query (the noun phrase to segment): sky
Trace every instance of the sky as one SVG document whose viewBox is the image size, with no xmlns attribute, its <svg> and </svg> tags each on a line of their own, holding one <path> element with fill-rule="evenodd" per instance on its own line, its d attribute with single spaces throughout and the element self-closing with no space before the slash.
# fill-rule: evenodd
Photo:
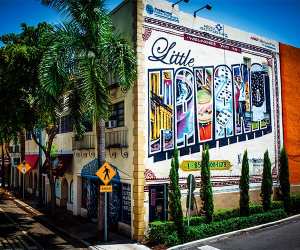
<svg viewBox="0 0 300 250">
<path fill-rule="evenodd" d="M 300 0 L 206 0 L 190 0 L 188 4 L 183 2 L 179 4 L 181 10 L 193 14 L 193 11 L 208 3 L 212 6 L 212 10 L 209 11 L 205 9 L 197 13 L 199 16 L 227 25 L 228 25 L 278 41 L 300 48 Z M 20 23 L 24 22 L 30 25 L 34 25 L 40 22 L 45 21 L 49 22 L 53 24 L 58 23 L 62 18 L 54 10 L 42 5 L 39 0 L 0 0 L 0 35 L 13 32 L 20 32 Z M 111 10 L 119 4 L 123 0 L 106 0 L 106 9 Z M 170 2 L 176 2 L 176 0 L 170 0 Z"/>
</svg>

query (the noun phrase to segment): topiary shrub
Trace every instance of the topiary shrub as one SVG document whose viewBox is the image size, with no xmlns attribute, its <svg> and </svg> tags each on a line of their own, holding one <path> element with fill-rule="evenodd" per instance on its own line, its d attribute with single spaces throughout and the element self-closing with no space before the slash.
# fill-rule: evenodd
<svg viewBox="0 0 300 250">
<path fill-rule="evenodd" d="M 280 153 L 280 167 L 279 171 L 280 189 L 281 193 L 284 204 L 285 211 L 288 213 L 290 212 L 290 187 L 289 176 L 288 157 L 285 148 L 283 147 Z"/>
<path fill-rule="evenodd" d="M 181 204 L 181 194 L 179 186 L 179 176 L 178 171 L 179 167 L 178 150 L 179 149 L 175 148 L 173 158 L 171 162 L 171 167 L 169 176 L 170 180 L 169 191 L 169 205 L 171 218 L 174 222 L 175 228 L 177 232 L 180 239 L 184 238 L 184 231 L 183 216 Z"/>
<path fill-rule="evenodd" d="M 266 211 L 270 210 L 271 206 L 271 199 L 273 191 L 272 188 L 273 180 L 272 182 L 271 163 L 268 152 L 267 150 L 264 155 L 263 173 L 261 189 L 261 193 L 262 203 L 264 211 Z"/>
<path fill-rule="evenodd" d="M 243 157 L 242 165 L 242 169 L 241 174 L 239 187 L 240 189 L 240 215 L 243 216 L 248 216 L 249 214 L 249 166 L 247 154 L 247 150 L 245 150 Z"/>
</svg>

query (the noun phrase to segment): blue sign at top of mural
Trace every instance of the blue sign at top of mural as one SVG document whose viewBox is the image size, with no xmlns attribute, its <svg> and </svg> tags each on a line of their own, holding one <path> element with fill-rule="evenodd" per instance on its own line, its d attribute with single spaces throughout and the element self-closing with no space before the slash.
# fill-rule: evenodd
<svg viewBox="0 0 300 250">
<path fill-rule="evenodd" d="M 150 15 L 154 15 L 156 17 L 164 19 L 175 22 L 179 23 L 179 18 L 172 13 L 168 11 L 162 10 L 164 9 L 157 8 L 149 4 L 147 4 L 145 8 L 146 8 L 146 12 Z"/>
<path fill-rule="evenodd" d="M 214 25 L 216 26 L 205 24 L 202 26 L 200 26 L 200 30 L 205 32 L 209 32 L 214 34 L 217 35 L 227 38 L 228 38 L 228 34 L 224 32 L 224 26 L 220 24 Z"/>
</svg>

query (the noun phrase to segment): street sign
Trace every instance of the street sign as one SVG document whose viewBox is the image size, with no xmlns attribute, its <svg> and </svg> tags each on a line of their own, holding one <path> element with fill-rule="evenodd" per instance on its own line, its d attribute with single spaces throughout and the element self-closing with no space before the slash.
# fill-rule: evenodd
<svg viewBox="0 0 300 250">
<path fill-rule="evenodd" d="M 100 192 L 107 192 L 105 193 L 109 192 L 112 192 L 112 185 L 100 185 Z"/>
<path fill-rule="evenodd" d="M 22 163 L 18 165 L 17 168 L 21 173 L 26 174 L 31 168 L 31 166 L 27 163 Z"/>
<path fill-rule="evenodd" d="M 104 185 L 108 185 L 108 184 L 111 180 L 116 174 L 115 170 L 114 170 L 106 161 L 96 173 L 97 176 L 101 179 L 104 184 Z"/>
</svg>

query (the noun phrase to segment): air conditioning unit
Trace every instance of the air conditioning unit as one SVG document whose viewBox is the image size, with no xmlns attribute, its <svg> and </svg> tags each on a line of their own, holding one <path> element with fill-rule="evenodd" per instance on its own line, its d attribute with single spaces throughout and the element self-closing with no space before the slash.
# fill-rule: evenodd
<svg viewBox="0 0 300 250">
<path fill-rule="evenodd" d="M 113 128 L 117 127 L 117 121 L 115 120 L 109 120 L 108 123 L 108 128 Z"/>
</svg>

